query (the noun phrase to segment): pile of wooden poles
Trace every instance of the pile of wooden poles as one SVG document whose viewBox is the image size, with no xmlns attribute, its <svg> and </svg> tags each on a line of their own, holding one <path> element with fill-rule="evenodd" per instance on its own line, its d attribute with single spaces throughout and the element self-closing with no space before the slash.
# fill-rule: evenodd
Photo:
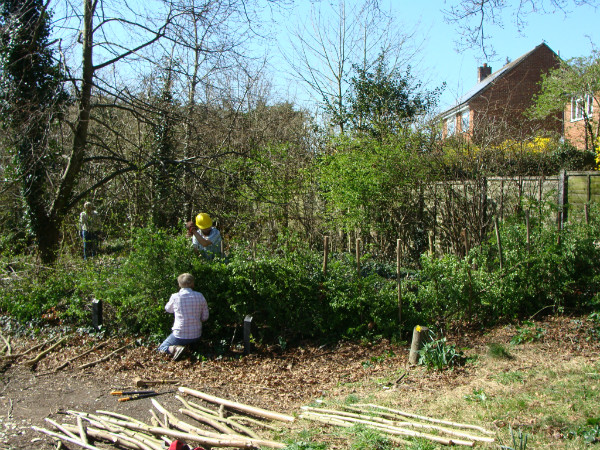
<svg viewBox="0 0 600 450">
<path fill-rule="evenodd" d="M 179 387 L 180 392 L 219 406 L 217 410 L 203 406 L 180 396 L 176 396 L 183 406 L 177 412 L 194 420 L 194 423 L 182 420 L 162 406 L 156 399 L 152 398 L 151 423 L 147 424 L 134 418 L 107 411 L 98 411 L 94 414 L 77 411 L 67 411 L 68 415 L 75 419 L 76 424 L 58 423 L 51 419 L 46 419 L 57 431 L 37 427 L 32 428 L 63 442 L 74 444 L 90 450 L 101 450 L 92 443 L 98 441 L 109 442 L 116 446 L 138 450 L 164 450 L 174 440 L 213 447 L 252 448 L 266 447 L 271 448 L 284 448 L 285 444 L 261 438 L 257 432 L 249 427 L 253 425 L 272 430 L 278 429 L 268 421 L 293 422 L 294 417 L 223 399 L 184 387 Z M 226 409 L 235 411 L 234 415 L 225 415 Z"/>
<path fill-rule="evenodd" d="M 349 428 L 360 424 L 367 428 L 375 430 L 387 436 L 392 441 L 406 446 L 411 443 L 397 436 L 402 436 L 429 440 L 440 444 L 451 445 L 462 445 L 472 447 L 478 442 L 494 443 L 494 433 L 479 426 L 457 423 L 418 415 L 371 404 L 356 404 L 341 407 L 344 410 L 336 410 L 306 406 L 302 408 L 301 418 L 331 425 Z"/>
</svg>

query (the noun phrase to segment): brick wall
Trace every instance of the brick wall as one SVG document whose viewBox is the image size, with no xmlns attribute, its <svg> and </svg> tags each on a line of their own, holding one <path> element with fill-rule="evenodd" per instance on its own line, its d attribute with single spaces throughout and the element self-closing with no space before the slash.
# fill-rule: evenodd
<svg viewBox="0 0 600 450">
<path fill-rule="evenodd" d="M 515 138 L 520 138 L 535 133 L 539 129 L 562 134 L 562 113 L 543 120 L 529 120 L 524 117 L 523 113 L 532 105 L 534 97 L 539 91 L 539 84 L 542 74 L 547 72 L 551 68 L 557 67 L 559 63 L 558 57 L 547 45 L 540 45 L 505 74 L 494 82 L 488 89 L 471 101 L 470 105 L 474 112 L 473 122 L 475 126 L 475 131 L 485 123 L 492 124 L 496 126 L 504 127 L 504 132 Z"/>
</svg>

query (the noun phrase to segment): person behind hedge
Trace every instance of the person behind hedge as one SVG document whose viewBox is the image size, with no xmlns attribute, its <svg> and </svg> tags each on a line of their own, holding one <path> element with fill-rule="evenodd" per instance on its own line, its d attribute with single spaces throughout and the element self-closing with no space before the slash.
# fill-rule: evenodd
<svg viewBox="0 0 600 450">
<path fill-rule="evenodd" d="M 221 235 L 217 228 L 212 226 L 212 220 L 208 214 L 204 213 L 199 213 L 195 219 L 195 223 L 191 221 L 186 223 L 187 232 L 187 236 L 192 238 L 192 245 L 197 252 L 208 258 L 221 254 Z"/>
<path fill-rule="evenodd" d="M 80 214 L 79 218 L 80 228 L 80 232 L 83 242 L 83 255 L 84 259 L 95 256 L 97 252 L 98 238 L 98 213 L 93 209 L 93 205 L 89 202 L 84 202 L 84 209 Z"/>
<path fill-rule="evenodd" d="M 157 351 L 169 354 L 176 360 L 180 357 L 186 346 L 196 342 L 200 339 L 202 332 L 202 323 L 206 321 L 209 317 L 209 311 L 206 299 L 201 293 L 194 290 L 194 278 L 190 273 L 185 273 L 178 276 L 177 280 L 180 290 L 176 293 L 172 294 L 164 309 L 169 313 L 174 314 L 174 323 L 172 327 L 172 332 L 163 342 L 159 347 Z"/>
</svg>

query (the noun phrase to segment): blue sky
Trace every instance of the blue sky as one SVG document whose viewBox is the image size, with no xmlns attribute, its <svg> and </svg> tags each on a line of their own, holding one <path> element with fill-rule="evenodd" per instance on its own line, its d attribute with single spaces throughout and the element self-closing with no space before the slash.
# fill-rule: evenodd
<svg viewBox="0 0 600 450">
<path fill-rule="evenodd" d="M 426 83 L 426 87 L 431 89 L 438 86 L 445 81 L 447 86 L 438 106 L 443 109 L 454 104 L 455 100 L 477 83 L 477 67 L 487 62 L 494 72 L 506 63 L 507 58 L 514 60 L 544 42 L 564 59 L 591 54 L 593 48 L 592 41 L 600 49 L 600 10 L 589 6 L 571 6 L 571 11 L 567 16 L 562 12 L 543 14 L 532 14 L 527 17 L 528 24 L 521 33 L 517 28 L 514 18 L 507 14 L 503 17 L 504 28 L 487 26 L 486 33 L 491 36 L 488 41 L 493 47 L 497 55 L 495 59 L 486 60 L 479 49 L 456 52 L 456 40 L 461 37 L 456 25 L 445 23 L 442 11 L 458 1 L 430 0 L 415 1 L 397 0 L 380 0 L 380 5 L 383 9 L 391 10 L 399 24 L 404 24 L 409 28 L 419 21 L 417 39 L 423 39 L 421 60 L 412 71 Z M 295 12 L 289 19 L 302 14 L 307 2 L 302 1 Z M 508 3 L 516 3 L 516 0 L 508 0 Z"/>
</svg>

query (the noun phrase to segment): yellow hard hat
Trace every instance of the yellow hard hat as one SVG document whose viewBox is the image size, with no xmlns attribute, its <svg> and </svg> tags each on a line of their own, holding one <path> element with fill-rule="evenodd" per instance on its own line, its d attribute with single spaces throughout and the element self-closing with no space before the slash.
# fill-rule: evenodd
<svg viewBox="0 0 600 450">
<path fill-rule="evenodd" d="M 202 230 L 210 228 L 212 225 L 212 221 L 209 215 L 205 213 L 201 213 L 196 216 L 195 222 L 197 227 Z"/>
</svg>

